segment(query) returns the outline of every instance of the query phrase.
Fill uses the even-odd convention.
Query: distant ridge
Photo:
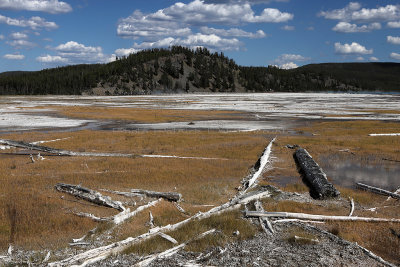
[[[291,92],[314,91],[377,91],[381,92],[394,91],[400,92],[400,63],[327,63],[306,65],[292,70],[283,70],[274,66],[262,67],[250,67],[238,66],[233,60],[226,57],[221,53],[212,53],[203,47],[195,50],[179,46],[175,46],[168,49],[156,49],[146,50],[120,58],[113,62],[106,64],[86,64],[60,67],[33,72],[20,71],[0,73],[0,95],[36,95],[40,94],[73,95],[127,95],[165,93],[220,92],[268,92],[272,91]]]

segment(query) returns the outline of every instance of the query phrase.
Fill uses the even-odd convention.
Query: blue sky
[[[400,61],[400,2],[387,0],[371,1],[281,0],[194,0],[184,1],[156,0],[0,0],[0,72],[15,70],[34,70],[81,63],[105,63],[125,55],[149,48],[179,45],[194,47],[203,46],[215,51],[222,51],[241,65],[265,66],[270,65],[277,65],[283,68],[291,68],[311,63],[330,62],[343,62]]]

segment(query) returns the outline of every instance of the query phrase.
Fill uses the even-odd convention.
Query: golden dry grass
[[[42,109],[50,108],[57,111],[61,115],[71,118],[90,119],[115,120],[131,121],[141,123],[179,122],[184,121],[209,120],[210,118],[217,119],[225,119],[240,118],[241,113],[232,111],[193,110],[163,109],[150,109],[105,107],[83,106],[67,106],[63,107],[57,106],[44,106],[35,108]]]
[[[67,244],[71,239],[80,237],[96,225],[90,220],[74,216],[70,212],[79,211],[92,213],[98,216],[109,216],[118,213],[112,209],[97,207],[55,191],[52,187],[59,182],[77,184],[98,190],[103,188],[127,192],[131,187],[159,191],[176,191],[182,193],[184,200],[182,205],[190,215],[207,208],[192,206],[196,204],[220,204],[225,202],[237,192],[235,190],[270,140],[268,135],[261,132],[251,133],[197,132],[105,132],[83,131],[66,133],[48,133],[40,132],[4,135],[2,138],[27,141],[50,140],[69,137],[68,139],[46,144],[52,147],[83,151],[115,152],[141,154],[156,154],[221,158],[212,160],[156,158],[106,158],[45,156],[47,160],[30,163],[29,156],[0,154],[0,181],[4,186],[0,188],[0,246],[4,250],[10,241],[25,248],[58,247]],[[149,217],[146,211],[121,227],[116,228],[113,233],[114,238],[110,242],[126,237],[143,233],[149,229],[144,225]],[[151,208],[157,225],[163,225],[186,219],[171,203],[163,201],[155,207]],[[108,193],[114,200],[123,198]],[[145,199],[140,203],[146,203],[150,199]],[[13,215],[14,206],[17,214]]]

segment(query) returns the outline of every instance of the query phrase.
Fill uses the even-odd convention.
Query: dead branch
[[[174,244],[178,244],[178,241],[176,240],[172,237],[164,233],[159,233],[159,237],[160,236]]]
[[[318,239],[314,239],[310,238],[300,237],[295,235],[294,238],[295,242],[309,242],[315,244],[319,243],[319,240]]]
[[[303,220],[295,219],[282,219],[278,220],[272,221],[273,224],[279,223],[294,222],[311,223],[320,224],[324,224],[324,222],[316,221]]]
[[[76,212],[76,213],[74,212],[73,214],[78,216],[80,217],[84,217],[89,218],[95,221],[96,222],[105,222],[110,221],[114,218],[112,217],[98,217],[90,213],[80,212]]]
[[[130,209],[128,209],[114,216],[113,219],[114,224],[119,224],[130,218],[134,216],[140,212],[144,210],[153,206],[162,200],[161,197],[160,199],[150,202],[147,204],[139,207],[134,211],[130,212]]]
[[[98,192],[87,188],[82,187],[79,185],[73,185],[67,184],[59,183],[55,185],[55,189],[61,192],[67,193],[72,195],[74,196],[96,204],[99,205],[116,209],[120,211],[124,211],[125,209],[121,203],[117,201],[112,201],[111,198],[102,195]]]
[[[374,222],[387,222],[400,223],[400,219],[375,218],[367,217],[357,217],[341,216],[337,216],[317,215],[300,213],[280,212],[265,212],[251,211],[247,211],[245,214],[246,217],[279,217],[283,218],[304,219],[308,220],[327,221],[351,221]]]
[[[119,253],[130,246],[141,242],[161,233],[163,233],[175,230],[192,221],[205,219],[214,215],[218,215],[222,213],[240,208],[240,206],[255,200],[271,196],[271,192],[264,188],[264,191],[251,192],[237,197],[226,203],[220,206],[215,207],[207,212],[204,213],[200,212],[191,217],[172,225],[168,225],[161,227],[156,227],[150,230],[149,232],[136,237],[130,237],[124,240],[120,241],[104,246],[86,251],[57,262],[50,263],[49,266],[67,266],[79,264],[84,266],[90,264],[100,261],[106,258],[110,255]]]
[[[135,194],[144,195],[148,197],[157,198],[163,198],[169,201],[176,202],[180,201],[182,197],[183,196],[179,193],[171,192],[159,192],[146,190],[138,189],[131,189],[131,193]]]
[[[264,231],[264,232],[269,233],[266,227],[267,226],[269,230],[273,235],[274,233],[274,231],[270,222],[267,217],[259,217],[259,221]],[[258,199],[254,204],[256,211],[264,212],[264,209],[260,201]]]
[[[354,201],[352,198],[348,198],[350,199],[351,209],[349,216],[349,217],[352,216],[355,208]]]
[[[340,195],[340,193],[327,179],[326,175],[320,167],[313,159],[306,149],[300,148],[295,152],[294,156],[297,163],[301,171],[304,175],[304,178],[310,187],[312,196],[316,198],[323,199],[332,197],[336,197]]]
[[[147,266],[152,262],[157,259],[164,259],[170,257],[175,254],[181,249],[185,247],[188,243],[202,238],[216,231],[217,230],[214,229],[210,230],[201,234],[195,238],[170,249],[169,249],[165,251],[154,255],[136,264],[135,265],[135,266],[140,267]]]
[[[389,196],[393,198],[400,199],[400,195],[377,187],[375,187],[360,183],[356,183],[357,186],[362,189],[378,194]]]

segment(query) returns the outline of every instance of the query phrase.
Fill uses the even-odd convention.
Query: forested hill
[[[212,53],[208,50],[203,48],[193,50],[183,47],[175,46],[169,49],[157,49],[147,50],[121,58],[107,64],[77,65],[50,69],[34,72],[8,72],[0,74],[0,94],[6,95],[67,94],[121,95],[188,92],[236,92],[301,91],[400,91],[400,64],[394,63],[337,63],[313,64],[290,70],[283,70],[273,66],[265,67],[246,67],[238,66],[233,60],[226,57],[221,53]]]

